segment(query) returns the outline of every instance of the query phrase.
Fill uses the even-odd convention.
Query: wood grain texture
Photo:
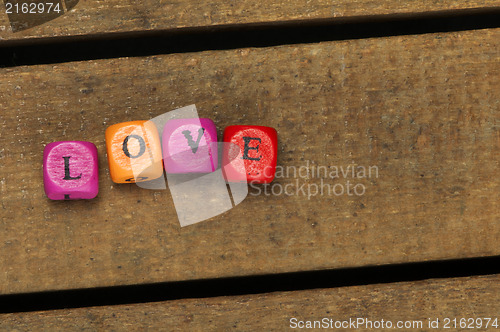
[[[311,270],[494,255],[500,255],[500,182],[498,175],[500,168],[500,57],[500,29],[357,40],[301,45],[104,60],[0,69],[0,196],[0,294],[12,293]],[[148,118],[196,102],[200,116],[214,119],[221,139],[224,127],[235,124],[257,124],[277,128],[279,143],[278,165],[285,167],[312,165],[339,166],[358,165],[379,167],[378,179],[323,179],[325,183],[346,185],[346,180],[366,186],[365,195],[318,195],[309,199],[299,191],[290,196],[251,193],[242,204],[222,215],[196,225],[180,229],[169,191],[149,191],[133,185],[114,185],[109,177],[105,149],[104,131],[110,124]],[[99,149],[100,191],[98,198],[90,201],[52,202],[44,196],[42,182],[42,150],[48,142],[71,139],[93,141]],[[278,186],[320,184],[322,179],[281,177],[274,181]]]
[[[276,0],[256,2],[251,0],[239,1],[224,1],[202,0],[191,1],[183,0],[170,2],[153,0],[124,1],[120,0],[94,1],[81,0],[71,11],[47,23],[25,30],[13,33],[7,16],[2,8],[0,16],[0,41],[8,41],[54,37],[96,35],[104,33],[160,30],[190,27],[207,27],[219,25],[245,24],[307,20],[371,16],[376,15],[425,13],[461,9],[493,8],[500,6],[500,0],[453,0],[439,1],[417,0],[410,1],[386,0],[338,0],[334,1],[316,0],[306,2],[295,0]]]
[[[492,276],[433,280],[415,282],[361,286],[289,292],[281,292],[257,295],[181,300],[166,302],[60,310],[45,312],[0,315],[0,328],[4,330],[25,331],[31,330],[52,331],[100,331],[104,330],[123,331],[140,331],[144,330],[165,331],[205,331],[209,330],[268,331],[281,331],[290,329],[290,318],[301,320],[321,320],[325,318],[341,321],[358,318],[389,321],[396,326],[398,321],[421,322],[422,328],[395,328],[396,331],[428,331],[428,319],[440,318],[440,329],[433,330],[443,330],[444,318],[499,318],[500,278],[497,274]],[[381,330],[361,327],[357,330]],[[484,326],[478,331],[497,330],[490,328],[485,330]]]

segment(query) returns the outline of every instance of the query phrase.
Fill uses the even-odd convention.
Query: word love
[[[224,179],[228,182],[259,183],[263,184],[272,182],[275,176],[277,159],[277,133],[275,129],[263,126],[237,125],[225,127],[223,141],[230,144],[224,145],[222,160],[219,160],[216,126],[212,120],[205,118],[193,118],[191,119],[175,119],[167,121],[163,129],[161,138],[155,125],[149,121],[134,121],[116,124],[108,127],[105,134],[109,169],[112,181],[116,183],[133,183],[153,180],[163,176],[164,171],[170,174],[209,173],[214,172],[222,161],[224,167]],[[44,186],[47,196],[54,200],[92,199],[98,195],[98,165],[97,148],[93,143],[80,141],[64,141],[47,144],[44,151]]]

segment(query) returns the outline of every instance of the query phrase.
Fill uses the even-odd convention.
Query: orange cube
[[[154,123],[147,121],[132,121],[116,124],[108,127],[105,134],[109,167],[112,180],[116,183],[132,183],[152,180],[158,178],[163,175],[162,155],[160,139],[158,131]]]

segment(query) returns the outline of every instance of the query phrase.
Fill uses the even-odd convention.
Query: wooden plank
[[[37,14],[30,16],[22,15],[8,16],[3,9],[0,15],[0,41],[10,41],[57,37],[96,35],[107,33],[160,30],[190,27],[208,27],[220,25],[248,24],[338,18],[361,17],[377,15],[427,13],[460,9],[499,8],[500,0],[454,0],[438,1],[416,0],[403,2],[396,0],[338,0],[334,1],[316,0],[308,1],[305,7],[303,0],[276,0],[255,2],[249,0],[236,2],[232,1],[201,0],[193,1],[182,0],[167,3],[163,1],[147,0],[124,2],[120,0],[94,1],[82,0],[67,13],[54,19],[54,15],[47,15],[52,21],[42,24],[45,20]],[[66,7],[70,8],[76,1],[66,0]],[[14,24],[15,30],[11,29],[11,20]],[[22,27],[32,27],[23,30]]]
[[[0,215],[0,294],[13,293],[323,269],[494,255],[500,254],[499,165],[500,156],[499,57],[500,29],[321,43],[315,44],[105,60],[1,69],[0,104],[0,192],[3,200]],[[222,215],[193,226],[180,229],[169,191],[149,191],[133,185],[113,185],[109,177],[105,149],[104,130],[113,123],[151,118],[190,103],[197,103],[200,116],[214,119],[220,134],[225,126],[236,124],[260,124],[278,129],[280,167],[323,166],[378,166],[379,178],[326,178],[280,177],[273,183],[283,186],[291,183],[293,196],[258,194],[254,188],[243,203]],[[92,201],[54,202],[47,200],[42,189],[42,150],[46,143],[61,140],[90,140],[97,145],[100,155],[100,195]],[[298,188],[322,182],[329,185],[363,184],[367,191],[362,195],[319,195],[309,198]]]
[[[471,323],[470,318],[474,319],[474,330],[484,331],[497,329],[491,327],[492,320],[486,329],[487,317],[499,320],[500,286],[500,275],[491,276],[432,280],[423,281],[289,292],[280,292],[256,295],[180,300],[165,302],[71,309],[41,312],[5,314],[0,316],[0,329],[21,331],[26,330],[61,331],[75,330],[98,331],[105,330],[122,331],[156,330],[167,331],[185,331],[228,330],[249,331],[263,330],[268,331],[282,331],[302,322],[326,319],[335,329],[335,323],[363,318],[375,324],[383,319],[386,328],[390,322],[396,331],[421,330],[432,330],[429,326],[429,319],[434,322],[439,317],[439,328],[433,330],[443,330],[447,318],[452,319],[457,318],[458,330],[465,330],[460,328],[460,319],[465,318],[467,326]],[[371,327],[367,321],[358,326],[358,330],[380,330]],[[405,328],[397,328],[399,322],[410,324]],[[476,327],[477,319],[481,319],[482,328]],[[449,323],[448,327],[453,327],[453,323]]]

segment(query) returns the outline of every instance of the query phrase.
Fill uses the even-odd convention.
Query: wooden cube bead
[[[223,164],[226,180],[230,182],[240,182],[245,179],[249,183],[269,183],[273,181],[276,172],[277,154],[278,148],[277,133],[274,128],[262,126],[238,125],[225,127],[223,141],[226,143],[233,143],[225,145],[223,157]]]
[[[147,121],[132,121],[116,124],[108,127],[105,134],[108,160],[110,173],[112,180],[116,183],[132,183],[152,180],[158,178],[163,175],[161,145],[158,131],[154,123]]]
[[[217,136],[216,126],[212,120],[205,118],[195,118],[191,119],[176,119],[170,120],[165,124],[162,137],[163,147],[164,166],[167,173],[206,173],[213,172],[218,166],[218,159]]]
[[[93,143],[80,141],[62,141],[48,144],[44,149],[43,166],[44,187],[46,195],[53,200],[62,200],[91,199],[96,197],[99,189],[98,180],[98,159],[97,148]]]

